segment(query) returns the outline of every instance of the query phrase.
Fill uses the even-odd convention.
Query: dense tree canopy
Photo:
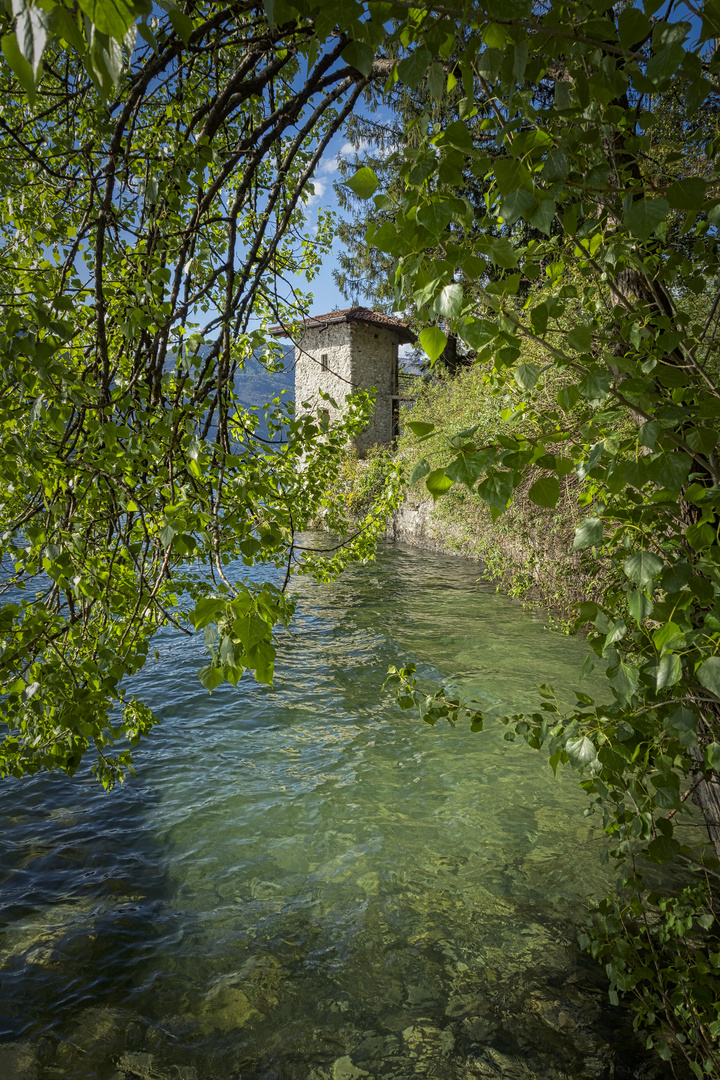
[[[272,677],[272,629],[292,613],[281,584],[254,588],[224,572],[233,558],[292,568],[295,532],[313,518],[347,433],[362,425],[367,403],[355,396],[346,423],[327,431],[317,417],[277,419],[271,443],[260,443],[232,388],[235,370],[252,353],[269,351],[264,330],[271,320],[291,324],[304,302],[281,283],[294,270],[312,274],[330,233],[306,234],[301,203],[323,151],[373,80],[424,92],[411,137],[389,158],[386,191],[368,165],[348,181],[352,192],[377,208],[365,238],[389,261],[398,310],[411,310],[430,361],[442,355],[449,331],[467,344],[506,406],[506,432],[487,444],[473,426],[452,436],[448,466],[431,470],[420,451],[412,476],[436,497],[462,482],[500,516],[524,477],[538,506],[553,507],[571,474],[588,509],[574,546],[604,572],[605,595],[577,613],[607,678],[607,698],[565,709],[546,686],[541,711],[512,719],[509,731],[549,750],[552,765],[574,764],[613,842],[626,889],[607,900],[583,943],[606,963],[612,991],[635,994],[638,1021],[664,1057],[681,1051],[696,1076],[719,1073],[720,947],[713,904],[718,864],[704,852],[689,809],[698,798],[717,842],[720,756],[719,305],[720,141],[715,124],[720,4],[647,0],[641,6],[500,0],[464,5],[268,0],[263,10],[248,3],[6,0],[0,115],[2,210],[2,443],[4,604],[2,608],[3,772],[74,767],[92,745],[107,783],[123,769],[128,750],[107,753],[114,739],[134,739],[153,722],[142,703],[126,699],[126,680],[144,662],[155,629],[167,621],[207,628],[214,655],[200,676],[209,688],[250,668],[261,681]],[[422,692],[407,668],[398,675],[402,706],[419,704],[427,719],[465,715],[456,701]],[[647,892],[642,869],[649,862],[683,865],[674,894]],[[372,515],[344,558],[363,551],[376,519]],[[416,425],[419,440],[436,438],[432,425]],[[447,96],[455,118],[433,115]],[[471,175],[483,200],[463,193]],[[552,384],[552,408],[536,393]]]
[[[368,229],[368,239],[394,258],[397,304],[411,305],[423,329],[419,339],[432,359],[442,354],[447,323],[485,365],[487,389],[505,400],[506,432],[488,444],[478,426],[453,435],[446,467],[432,469],[420,455],[411,478],[437,497],[462,482],[500,516],[524,477],[534,478],[529,497],[541,507],[554,508],[571,473],[588,512],[574,543],[606,581],[601,603],[581,604],[577,625],[592,624],[590,640],[608,680],[608,698],[597,701],[579,692],[575,709],[564,709],[546,686],[542,711],[510,720],[512,733],[549,750],[552,767],[568,762],[576,766],[612,840],[628,892],[608,899],[583,943],[607,964],[612,989],[635,993],[639,1026],[665,1019],[665,1038],[648,1035],[665,1057],[680,1046],[695,1074],[718,1071],[719,1006],[713,929],[716,861],[702,851],[702,836],[686,814],[698,800],[717,848],[720,668],[718,624],[718,362],[715,342],[718,310],[716,59],[704,43],[714,37],[718,18],[712,6],[676,8],[665,20],[659,4],[599,10],[554,4],[539,10],[490,11],[446,77],[464,84],[466,117],[445,126],[420,117],[421,142],[395,155],[404,183],[389,223]],[[646,891],[643,865],[673,861],[695,868],[677,897]],[[418,704],[430,719],[458,715],[457,702],[420,692],[409,669],[399,673],[402,706]],[[456,188],[467,168],[489,183],[484,224]],[[490,154],[470,134],[478,118],[495,143]],[[432,424],[413,425],[420,441],[436,438]],[[534,237],[506,233],[521,221],[536,230]],[[553,387],[554,405],[538,393],[546,382]],[[426,40],[427,79],[433,79],[430,43]],[[484,718],[470,713],[476,730]]]
[[[311,236],[303,212],[314,168],[368,80],[340,58],[348,37],[339,33],[320,50],[314,24],[306,19],[279,27],[249,4],[163,4],[165,14],[118,0],[117,4],[12,4],[5,17],[4,64],[0,72],[2,368],[0,454],[3,494],[2,717],[9,731],[0,751],[0,770],[16,775],[42,767],[74,770],[86,749],[95,748],[100,778],[111,785],[131,759],[126,741],[116,755],[108,749],[121,736],[133,741],[154,722],[144,704],[127,697],[127,679],[145,662],[154,632],[165,622],[205,629],[214,655],[200,675],[208,689],[249,669],[262,682],[272,681],[272,630],[292,611],[283,585],[296,558],[295,534],[314,516],[348,434],[362,426],[367,403],[357,394],[345,424],[324,432],[317,417],[294,418],[282,402],[269,404],[270,440],[256,434],[257,418],[238,403],[235,373],[253,354],[275,363],[279,348],[262,330],[270,321],[290,323],[306,302],[286,281],[300,272],[310,281],[329,242],[325,217]],[[227,578],[224,567],[234,560],[270,562],[281,570],[274,583],[258,588]],[[319,573],[370,543],[372,521],[343,554],[322,558]]]

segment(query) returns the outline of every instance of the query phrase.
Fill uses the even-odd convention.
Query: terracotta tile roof
[[[362,307],[351,307],[319,315],[315,315],[300,321],[299,325],[310,329],[345,322],[357,322],[369,325],[380,325],[396,332],[402,343],[411,343],[416,340],[416,336],[406,323],[385,314]],[[278,337],[285,337],[290,336],[290,332],[283,326],[272,326],[269,332]]]

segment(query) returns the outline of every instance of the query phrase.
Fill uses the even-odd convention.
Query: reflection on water
[[[142,691],[164,719],[144,748],[137,779],[107,797],[88,779],[41,778],[3,784],[0,880],[0,1079],[25,1080],[313,1080],[616,1077],[664,1077],[639,1047],[624,1012],[607,1005],[602,976],[574,947],[575,928],[607,883],[596,853],[602,842],[581,814],[584,798],[571,775],[557,777],[529,749],[505,744],[501,724],[480,735],[428,726],[398,711],[380,688],[388,663],[413,658],[423,676],[450,678],[467,693],[500,710],[530,705],[538,682],[574,683],[583,645],[547,632],[539,619],[476,580],[478,567],[467,561],[388,546],[373,565],[351,569],[333,586],[299,582],[302,616],[279,650],[275,692],[251,683],[207,694],[195,678],[203,647],[166,635],[159,661],[144,673]]]

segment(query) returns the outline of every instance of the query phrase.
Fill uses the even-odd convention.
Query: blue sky
[[[340,215],[337,198],[334,190],[334,183],[339,179],[338,158],[353,159],[356,152],[346,137],[342,133],[338,133],[331,142],[315,174],[314,181],[315,193],[307,202],[306,217],[310,230],[316,225],[318,209],[329,210]],[[346,307],[350,304],[341,294],[333,279],[332,273],[337,264],[337,258],[340,245],[337,237],[334,242],[332,252],[324,259],[321,271],[309,286],[301,279],[297,278],[293,280],[300,288],[309,289],[314,295],[312,312],[318,314]]]
[[[317,222],[317,212],[319,207],[339,213],[338,203],[333,185],[339,176],[337,161],[338,156],[351,158],[354,154],[353,148],[340,132],[332,141],[317,170],[314,179],[315,195],[311,196],[307,205],[307,221],[311,229]],[[322,313],[347,306],[347,302],[343,298],[333,280],[332,273],[337,264],[337,252],[340,242],[335,238],[332,253],[324,259],[321,271],[309,286],[314,295],[313,313]]]

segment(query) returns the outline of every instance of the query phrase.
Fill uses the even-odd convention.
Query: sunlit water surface
[[[36,778],[1,786],[2,886],[0,893],[0,1080],[130,1080],[360,1080],[364,1077],[411,1078],[652,1077],[664,1075],[640,1048],[625,1012],[607,1005],[602,973],[573,944],[588,907],[609,885],[594,821],[581,816],[586,799],[570,773],[554,779],[545,761],[522,745],[508,746],[498,723],[482,734],[429,726],[397,709],[381,685],[389,663],[413,658],[423,677],[449,679],[497,713],[536,704],[535,684],[549,680],[566,692],[576,683],[584,645],[545,630],[543,622],[477,579],[478,567],[469,561],[387,546],[374,564],[352,569],[331,586],[299,581],[300,617],[279,651],[275,691],[247,682],[206,694],[195,675],[204,658],[202,642],[168,634],[138,688],[163,719],[141,753],[137,779],[106,796],[90,778]]]

